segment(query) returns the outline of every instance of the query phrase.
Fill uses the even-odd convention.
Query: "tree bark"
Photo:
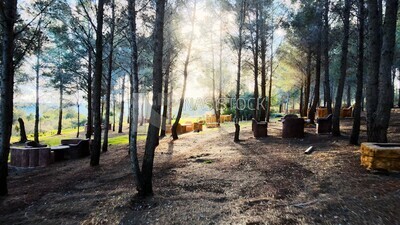
[[[175,122],[172,127],[172,134],[173,140],[177,140],[178,139],[177,128],[181,118],[182,114],[185,97],[186,87],[187,86],[188,68],[190,60],[192,45],[192,44],[194,37],[194,26],[196,11],[196,0],[194,2],[194,4],[193,11],[191,19],[191,25],[192,27],[190,37],[187,54],[186,57],[184,65],[184,79],[182,92],[178,111],[177,116]]]
[[[93,103],[94,125],[94,138],[92,142],[91,151],[91,157],[90,166],[98,166],[100,161],[101,139],[101,96],[102,74],[103,70],[102,66],[103,48],[103,24],[104,4],[104,0],[98,0],[97,20],[96,39],[96,49],[95,66],[93,98]]]
[[[111,28],[110,29],[110,49],[108,67],[108,71],[106,85],[107,85],[106,89],[106,93],[105,106],[106,107],[104,127],[105,127],[104,132],[103,144],[102,149],[103,152],[107,152],[108,148],[108,136],[109,132],[110,116],[110,112],[111,102],[110,104],[111,96],[111,84],[112,80],[113,62],[114,43],[115,23],[115,0],[112,0],[111,4],[112,4]]]
[[[338,85],[338,89],[336,95],[335,103],[335,107],[332,120],[332,134],[335,136],[340,136],[340,112],[342,104],[342,100],[348,65],[347,67],[348,49],[349,36],[350,24],[350,18],[351,0],[345,0],[344,13],[344,17],[343,21],[344,25],[343,36],[344,34],[341,50],[342,51],[341,55],[340,76]]]
[[[124,97],[125,91],[125,74],[123,77],[122,85],[121,102],[120,116],[119,121],[118,133],[122,133],[123,131],[123,124],[124,114],[124,110],[125,100],[124,102],[125,96]]]
[[[330,31],[329,18],[329,8],[330,0],[325,0],[324,13],[324,23],[323,44],[323,52],[324,58],[323,56],[324,62],[324,79],[325,77],[324,84],[324,96],[326,104],[328,110],[328,114],[332,114],[332,99],[330,89],[330,72],[329,65],[330,67],[329,52],[329,35]]]
[[[368,40],[367,49],[368,50],[367,55],[368,62],[367,79],[366,95],[367,123],[367,129],[368,141],[373,141],[379,139],[375,135],[374,131],[375,127],[375,112],[378,105],[378,85],[379,81],[378,79],[379,75],[380,55],[381,50],[380,39],[380,19],[379,10],[378,4],[376,0],[367,0],[368,14],[368,33],[369,35],[367,39]]]
[[[379,82],[378,87],[379,91],[378,98],[378,104],[375,115],[375,124],[374,128],[371,132],[371,138],[369,135],[368,139],[372,138],[372,140],[381,143],[385,143],[388,141],[387,136],[387,130],[388,130],[391,113],[391,104],[392,100],[391,95],[391,73],[393,62],[396,37],[396,28],[398,8],[398,0],[386,0],[386,6],[384,23],[383,27],[382,48],[380,60],[379,77]]]
[[[17,0],[9,0],[5,1],[1,0],[2,10],[0,18],[3,28],[1,35],[2,35],[2,67],[0,83],[0,96],[1,94],[0,103],[0,196],[4,196],[8,194],[7,182],[8,170],[8,158],[10,147],[10,141],[12,130],[13,107],[14,79],[15,70],[13,57],[14,55],[15,44],[14,27],[17,17]]]
[[[351,105],[351,84],[349,83],[347,83],[347,94],[346,107],[350,107]]]
[[[80,132],[80,105],[78,101],[77,104],[77,133],[76,138],[79,138]]]
[[[359,144],[359,139],[361,119],[362,103],[363,88],[364,58],[364,37],[365,15],[365,11],[364,0],[358,0],[359,15],[358,46],[358,54],[357,77],[357,87],[355,101],[354,114],[354,118],[352,130],[350,137],[350,144],[357,145]]]
[[[165,6],[166,0],[156,0],[156,16],[154,32],[154,43],[153,48],[154,52],[153,59],[153,91],[152,108],[149,127],[147,136],[144,156],[143,161],[142,171],[143,177],[143,188],[142,195],[150,195],[153,193],[152,184],[153,167],[154,159],[154,155],[155,149],[159,143],[159,138],[161,105],[162,85],[162,80],[163,72],[162,74],[163,48],[163,41],[164,19]]]

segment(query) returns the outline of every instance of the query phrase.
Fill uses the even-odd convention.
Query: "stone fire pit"
[[[400,171],[400,143],[384,143],[386,144],[378,143],[362,143],[361,148],[361,165],[366,167],[369,170],[377,170],[396,171]]]

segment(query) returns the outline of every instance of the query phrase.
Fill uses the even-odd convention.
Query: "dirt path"
[[[359,166],[358,147],[348,146],[346,137],[334,138],[329,135],[316,136],[313,129],[307,129],[306,139],[280,139],[280,123],[271,123],[269,129],[270,137],[263,139],[252,138],[250,124],[242,125],[241,137],[244,141],[238,144],[233,143],[233,125],[227,125],[220,129],[208,130],[199,134],[194,133],[183,135],[178,141],[162,140],[156,152],[154,186],[155,197],[142,200],[131,200],[136,191],[132,181],[129,160],[126,153],[126,147],[112,148],[108,153],[101,155],[101,166],[97,168],[89,168],[89,159],[68,161],[35,171],[13,172],[10,177],[10,196],[0,201],[0,224],[183,224],[364,224],[400,224],[400,215],[398,211],[400,204],[400,174],[378,175],[369,173]],[[304,150],[311,145],[317,149],[312,155],[303,155]],[[349,132],[349,122],[344,120],[344,136]],[[391,138],[399,140],[396,132]]]

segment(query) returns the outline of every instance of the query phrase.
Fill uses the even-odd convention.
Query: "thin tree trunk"
[[[110,41],[110,49],[108,67],[107,81],[106,94],[105,104],[106,104],[105,120],[104,125],[105,129],[104,130],[104,134],[102,150],[103,152],[107,152],[108,148],[108,136],[109,132],[110,116],[110,109],[111,103],[110,105],[111,95],[111,84],[112,80],[113,62],[114,41],[115,25],[115,0],[112,0],[111,5],[112,3],[112,13],[110,33],[111,34]]]
[[[77,133],[76,138],[79,138],[80,132],[80,105],[78,101],[77,104]]]
[[[258,108],[259,104],[258,103],[259,95],[258,84],[259,64],[259,42],[260,22],[262,21],[259,17],[259,8],[260,4],[258,3],[257,2],[256,17],[256,28],[255,41],[254,39],[255,44],[254,49],[254,54],[253,58],[254,62],[254,96],[255,106],[253,112],[253,118],[258,121],[259,121],[258,114]]]
[[[173,89],[174,87],[172,82],[169,82],[170,84],[169,103],[168,101],[168,125],[171,125],[172,123],[172,117],[173,101]],[[170,74],[170,77],[172,77],[172,74]]]
[[[150,123],[147,136],[144,156],[143,161],[142,171],[143,177],[143,190],[142,195],[150,195],[153,193],[152,184],[153,167],[154,159],[154,155],[155,149],[159,143],[159,138],[161,105],[160,102],[162,90],[162,80],[163,72],[162,74],[163,48],[163,36],[164,18],[165,6],[166,0],[156,0],[156,16],[154,32],[154,43],[153,50],[154,48],[153,63],[153,101],[150,120]]]
[[[166,127],[167,119],[168,107],[168,103],[169,95],[168,97],[169,89],[169,85],[170,67],[171,60],[170,57],[170,52],[168,52],[167,54],[166,61],[167,59],[165,74],[164,79],[163,102],[162,119],[161,132],[160,137],[165,137],[166,135]]]
[[[92,51],[90,47],[89,46],[88,63],[88,68],[87,81],[88,83],[87,90],[88,107],[87,105],[88,110],[87,123],[86,138],[89,139],[91,138],[93,131],[93,115],[92,108],[93,110],[92,103]]]
[[[8,194],[7,182],[8,170],[8,158],[10,147],[10,140],[12,131],[13,109],[14,77],[14,71],[15,71],[13,58],[15,41],[14,36],[14,27],[17,17],[17,0],[9,0],[7,1],[1,1],[2,9],[2,13],[0,13],[0,17],[3,28],[1,35],[2,35],[2,67],[0,83],[0,92],[1,96],[0,101],[0,196],[4,196]]]
[[[348,81],[347,86],[347,96],[346,107],[350,107],[351,105],[351,85]]]
[[[61,135],[62,131],[62,125],[63,109],[63,91],[62,78],[61,80],[59,90],[59,109],[58,126],[57,135]]]
[[[299,106],[299,112],[302,118],[305,115],[301,113],[303,113],[303,106],[304,90],[304,82],[302,82],[302,85],[300,89],[300,93]]]
[[[308,116],[308,111],[310,99],[311,78],[312,72],[311,63],[312,65],[312,53],[310,49],[309,50],[307,54],[307,71],[305,85],[304,101],[303,114],[304,116]]]
[[[129,149],[131,160],[133,175],[136,185],[137,189],[139,193],[143,193],[144,189],[143,177],[140,170],[138,158],[137,153],[137,132],[138,124],[139,102],[139,89],[138,66],[138,56],[136,26],[136,0],[128,0],[128,11],[130,32],[131,46],[132,49],[131,54],[131,66],[132,76],[130,80],[131,84],[130,92],[131,92],[132,99],[130,103],[131,113],[131,122],[129,125],[130,132],[129,138],[130,142]]]
[[[194,2],[194,4],[193,11],[191,19],[191,26],[192,26],[190,39],[189,42],[188,49],[185,62],[184,65],[184,77],[183,88],[180,101],[178,112],[174,125],[172,127],[172,134],[173,140],[177,140],[178,138],[177,128],[181,118],[182,114],[185,97],[186,87],[187,86],[188,68],[191,54],[192,44],[194,37],[194,27],[196,11],[196,0]]]
[[[219,39],[220,39],[219,46],[219,88],[218,107],[217,105],[218,109],[217,117],[218,121],[220,121],[221,111],[222,91],[222,84],[223,80],[222,71],[222,40],[223,42],[222,35],[222,3],[221,1],[220,22]],[[171,108],[172,110],[172,107]]]
[[[116,118],[116,103],[115,92],[113,92],[113,120],[112,131],[115,132]]]
[[[144,122],[145,122],[144,119],[145,121],[144,110],[145,101],[146,97],[145,95],[146,94],[142,95],[141,110],[140,116],[141,114],[140,126],[143,126]]]
[[[330,75],[329,64],[330,66],[329,57],[329,35],[330,31],[329,18],[329,8],[330,0],[325,0],[324,13],[324,23],[323,44],[323,50],[324,58],[323,56],[324,62],[324,97],[328,111],[328,114],[332,114],[332,99],[330,89]]]
[[[316,67],[315,84],[312,104],[310,108],[310,111],[308,115],[308,120],[309,118],[311,123],[314,123],[316,109],[319,103],[320,97],[320,85],[321,65],[321,36],[320,32],[318,32],[318,36],[317,40],[318,40],[316,52]],[[318,20],[318,30],[321,30],[322,26],[322,20]]]
[[[216,91],[216,82],[215,65],[215,55],[213,46],[211,47],[212,61],[212,97],[214,113],[216,117],[216,121],[218,124],[218,126],[220,126],[220,122],[218,112],[217,106]],[[211,31],[211,43],[213,43],[213,34]]]
[[[261,47],[260,45],[261,51],[261,102],[260,117],[260,121],[265,121],[266,119],[267,113],[266,92],[266,57],[267,45],[266,47],[265,20],[264,5],[265,4],[261,3],[260,10],[260,17],[262,22],[261,25],[260,31]]]
[[[238,53],[238,57],[237,74],[236,95],[236,99],[235,120],[235,127],[234,142],[238,142],[240,141],[239,137],[240,133],[240,126],[239,122],[240,118],[240,88],[241,70],[242,56],[242,49],[243,45],[242,34],[243,29],[245,20],[246,4],[246,0],[242,0],[240,9],[239,26],[239,32]],[[264,111],[265,113],[265,109],[264,107]]]
[[[272,17],[272,30],[270,48],[270,70],[269,85],[268,104],[267,112],[268,112],[266,120],[269,122],[271,114],[271,110],[272,92],[273,74],[273,70],[274,62],[273,64],[274,58],[273,44],[274,40],[274,21]]]
[[[118,133],[122,133],[123,131],[123,127],[124,111],[125,100],[124,102],[125,97],[124,94],[125,96],[125,74],[123,77],[122,85],[121,102],[121,108],[120,113],[119,124]]]
[[[365,15],[365,11],[364,0],[358,0],[359,4],[358,3],[359,13],[359,19],[358,50],[358,54],[357,77],[357,87],[355,101],[354,114],[354,118],[352,130],[350,138],[350,144],[357,145],[359,144],[359,139],[361,119],[361,112],[362,108],[361,104],[362,102],[363,85],[364,63],[364,37]]]
[[[94,125],[94,138],[92,142],[91,151],[91,158],[90,165],[95,166],[99,165],[100,158],[101,142],[101,122],[102,124],[101,117],[101,96],[102,74],[103,70],[102,66],[103,48],[103,24],[104,4],[104,0],[98,0],[97,20],[96,39],[96,48],[95,67],[94,82],[93,103]]]
[[[340,76],[336,95],[335,106],[332,121],[332,134],[335,136],[341,136],[340,129],[340,113],[342,102],[344,88],[348,65],[347,61],[348,55],[349,29],[350,31],[350,18],[351,0],[345,0],[344,13],[344,17],[343,21],[344,25],[343,35],[344,35],[341,48],[342,52],[341,55]]]
[[[34,134],[34,141],[38,143],[39,143],[39,100],[39,81],[40,69],[41,49],[41,37],[39,36],[37,48],[37,54],[36,73],[36,96],[35,115]],[[41,35],[40,28],[40,24],[41,20],[39,20],[39,35]]]

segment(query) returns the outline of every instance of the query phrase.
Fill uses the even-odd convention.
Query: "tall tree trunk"
[[[234,142],[238,142],[240,141],[239,137],[240,133],[240,123],[239,125],[240,115],[240,86],[241,72],[242,54],[243,40],[242,33],[244,26],[245,21],[246,3],[247,5],[246,0],[242,0],[240,8],[239,23],[239,33],[238,52],[237,76],[236,93],[236,99],[235,120],[235,127]],[[264,111],[265,113],[265,108],[264,107]],[[264,120],[265,118],[265,114],[264,115]]]
[[[223,80],[222,71],[222,41],[223,43],[222,34],[222,27],[223,29],[222,20],[222,1],[221,3],[220,20],[219,39],[219,88],[218,107],[217,105],[218,109],[217,118],[219,122],[220,120],[221,114],[221,110],[222,92],[222,84]]]
[[[347,94],[346,107],[350,107],[351,105],[351,85],[348,81],[347,86]]]
[[[191,26],[192,26],[190,39],[189,42],[188,49],[185,62],[184,65],[184,77],[183,88],[182,92],[178,111],[177,116],[175,122],[172,127],[172,134],[173,140],[177,140],[178,139],[177,128],[181,118],[182,114],[185,97],[186,87],[187,86],[188,68],[190,60],[192,45],[192,44],[194,37],[194,28],[196,9],[196,0],[194,2],[194,4],[193,11],[191,19]]]
[[[387,136],[387,132],[389,125],[391,110],[391,102],[393,101],[391,97],[391,72],[393,64],[396,34],[396,27],[398,8],[398,0],[386,0],[386,6],[384,23],[383,27],[382,48],[380,60],[379,77],[379,84],[378,88],[379,92],[378,97],[378,105],[375,114],[375,121],[374,128],[371,132],[371,136],[368,136],[368,140],[381,143],[385,143],[388,141]]]
[[[261,51],[261,99],[260,120],[261,121],[265,121],[266,119],[267,113],[266,92],[266,50],[267,52],[266,38],[265,29],[266,31],[265,24],[265,18],[264,5],[262,2],[260,5],[260,14],[261,24],[260,31],[261,47],[260,45]]]
[[[112,3],[112,12],[110,36],[110,49],[108,67],[107,81],[106,94],[105,104],[106,104],[105,120],[104,125],[105,129],[104,130],[104,134],[102,150],[103,152],[107,152],[108,148],[108,136],[109,132],[110,116],[110,112],[111,102],[110,104],[111,96],[111,84],[112,80],[113,62],[114,41],[115,25],[115,0],[112,0],[111,5]]]
[[[358,0],[359,15],[358,46],[358,54],[357,77],[357,87],[355,101],[354,114],[354,118],[352,130],[350,138],[350,144],[357,145],[359,144],[359,139],[361,119],[361,114],[362,106],[361,107],[362,100],[363,90],[364,56],[364,43],[365,15],[365,11],[364,0]]]
[[[211,47],[212,61],[212,97],[214,113],[216,117],[216,121],[218,124],[218,126],[220,126],[220,122],[218,112],[217,106],[216,91],[216,82],[215,65],[215,55],[213,46]],[[211,31],[211,43],[213,43],[213,34]]]
[[[351,0],[345,0],[344,13],[343,24],[344,22],[343,35],[344,35],[341,48],[341,55],[340,76],[338,85],[338,89],[336,94],[335,107],[332,120],[332,134],[335,136],[340,136],[340,113],[345,82],[347,71],[348,65],[347,67],[348,49],[349,36],[350,24],[350,18]]]
[[[61,135],[62,131],[62,125],[63,109],[63,91],[62,78],[61,80],[59,90],[59,109],[58,126],[57,135]]]
[[[125,96],[124,97],[125,93],[125,74],[123,77],[122,85],[121,102],[121,107],[120,111],[119,124],[118,133],[122,133],[123,131],[123,124],[124,114],[124,110],[125,100],[124,102]]]
[[[311,80],[312,70],[311,65],[312,67],[312,53],[310,49],[309,49],[307,53],[307,68],[305,85],[304,96],[303,112],[303,116],[308,116],[308,111],[310,99]]]
[[[91,138],[93,131],[93,115],[92,108],[93,110],[92,103],[92,51],[91,47],[88,47],[88,72],[87,77],[87,98],[88,104],[87,108],[88,110],[87,123],[86,138],[89,139]]]
[[[116,103],[115,92],[113,92],[113,120],[112,131],[115,132],[116,118]]]
[[[299,112],[302,118],[304,116],[303,112],[303,108],[304,94],[304,82],[302,82],[302,85],[300,89],[300,93],[299,106]]]
[[[41,37],[39,36],[38,41],[38,43],[36,47],[37,48],[37,52],[36,57],[37,55],[36,72],[36,95],[35,114],[34,135],[34,141],[38,143],[39,143],[39,99],[39,81],[40,69],[41,49]],[[39,19],[39,34],[40,36],[41,35],[40,26],[41,19],[40,21]]]
[[[103,70],[102,66],[103,48],[103,24],[104,4],[104,0],[98,0],[97,20],[96,39],[96,49],[95,66],[93,98],[93,103],[94,125],[94,138],[92,142],[91,151],[91,158],[90,165],[95,166],[99,165],[100,158],[101,142],[101,111],[100,113],[101,107],[101,96],[102,74]]]
[[[169,83],[170,69],[170,65],[171,61],[170,56],[171,56],[169,51],[172,51],[170,50],[169,49],[166,58],[167,63],[166,64],[166,68],[164,78],[163,102],[162,117],[161,132],[160,137],[165,137],[166,135],[166,128],[168,109],[169,89]]]
[[[260,24],[262,20],[260,20],[259,15],[259,9],[260,5],[261,4],[257,3],[256,16],[256,31],[255,38],[254,43],[255,41],[254,48],[254,54],[253,58],[254,62],[254,96],[255,106],[253,112],[253,118],[259,122],[258,113],[259,106],[258,102],[259,96],[258,84],[259,64],[259,40]]]
[[[325,0],[324,13],[324,22],[323,43],[323,52],[324,58],[323,56],[324,62],[324,96],[326,104],[328,110],[328,114],[332,114],[332,101],[330,89],[330,74],[329,67],[330,63],[329,56],[329,35],[330,31],[329,18],[329,10],[330,0]]]
[[[168,101],[168,125],[171,125],[172,123],[172,118],[173,102],[173,91],[174,89],[173,82],[169,82],[170,84],[169,103]],[[172,74],[170,74],[170,77],[172,77]]]
[[[139,110],[141,111],[140,114],[141,115],[140,126],[143,126],[144,122],[145,122],[144,119],[145,121],[144,108],[146,96],[146,93],[142,95],[141,109]]]
[[[320,85],[321,65],[321,35],[318,31],[318,40],[316,52],[316,67],[315,84],[312,104],[310,108],[310,111],[308,115],[308,119],[310,119],[310,123],[314,123],[316,109],[319,103],[320,97]],[[321,30],[322,26],[322,20],[318,20],[318,30]]]
[[[367,125],[368,141],[373,141],[378,139],[373,132],[375,123],[375,116],[374,116],[378,103],[378,87],[379,79],[378,81],[379,71],[381,46],[380,43],[380,19],[379,10],[378,4],[376,0],[367,0],[368,11],[368,33],[369,35],[367,39],[368,41],[368,50],[367,54],[368,58],[367,83],[366,91],[366,95],[367,121]]]
[[[391,104],[391,108],[393,108],[395,104],[394,105],[395,97],[395,86],[396,70],[397,70],[394,66],[392,69],[392,73],[391,88],[391,100],[392,98]]]
[[[154,160],[154,156],[155,148],[159,145],[159,140],[160,120],[161,106],[160,102],[162,90],[162,80],[163,72],[162,74],[163,48],[163,36],[164,18],[165,6],[166,0],[156,0],[156,16],[154,32],[154,43],[153,47],[154,51],[153,60],[153,100],[149,127],[147,136],[144,156],[143,161],[142,171],[143,175],[143,190],[142,195],[150,195],[153,193],[152,184],[153,166]]]
[[[3,26],[2,34],[2,67],[0,83],[0,96],[1,94],[0,103],[0,196],[4,196],[8,194],[7,182],[8,170],[8,158],[10,147],[10,141],[12,130],[13,109],[14,77],[14,71],[15,71],[13,58],[14,54],[15,37],[14,36],[14,27],[17,17],[17,0],[9,0],[5,1],[1,0],[2,11],[0,15],[1,22]]]
[[[269,85],[268,104],[267,112],[268,112],[266,120],[269,122],[271,114],[271,110],[272,92],[273,74],[273,70],[274,62],[273,64],[274,58],[274,52],[273,48],[274,36],[274,29],[275,31],[274,25],[274,21],[272,17],[272,30],[270,48],[270,70]]]
[[[77,105],[77,133],[76,138],[79,138],[80,132],[80,105],[78,100]]]
[[[131,122],[129,125],[130,132],[129,137],[130,142],[129,149],[132,167],[133,175],[136,186],[139,193],[143,193],[144,189],[143,177],[140,170],[138,158],[137,153],[137,131],[138,125],[139,103],[139,88],[138,65],[138,53],[137,44],[136,21],[136,0],[128,0],[128,12],[130,32],[131,46],[132,49],[131,54],[131,67],[132,75],[130,79],[131,85],[130,91],[131,93],[132,99],[130,102],[131,113],[130,111],[131,118]]]

